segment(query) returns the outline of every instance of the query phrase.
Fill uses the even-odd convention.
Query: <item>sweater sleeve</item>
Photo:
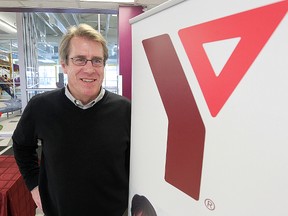
[[[23,113],[12,136],[13,144],[13,149],[16,162],[28,188],[30,191],[38,185],[39,167],[39,162],[38,155],[36,150],[38,147],[38,141],[35,135],[35,118],[33,114],[33,109],[32,100],[30,100]]]

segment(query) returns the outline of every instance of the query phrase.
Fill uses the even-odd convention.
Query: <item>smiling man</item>
[[[102,88],[105,64],[108,57],[108,52],[105,39],[98,32],[88,25],[80,24],[79,26],[70,28],[60,44],[59,50],[61,65],[68,78],[68,85],[62,88],[34,96],[27,105],[12,137],[15,157],[21,172],[36,204],[42,210],[46,216],[65,216],[98,215],[121,216],[128,207],[128,188],[130,145],[131,103],[126,98],[110,92]],[[40,166],[36,151],[39,142],[42,148]]]

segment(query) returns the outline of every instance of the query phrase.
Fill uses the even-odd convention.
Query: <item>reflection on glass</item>
[[[103,82],[103,87],[113,92],[121,94],[119,82],[122,82],[119,78],[118,65],[118,19],[117,14],[73,13],[58,13],[32,12],[30,13],[23,13],[23,25],[24,51],[24,57],[26,69],[26,91],[28,100],[36,94],[65,86],[67,83],[67,78],[63,73],[60,66],[58,54],[58,46],[62,36],[71,25],[77,25],[80,23],[86,23],[90,25],[100,32],[106,38],[109,51],[109,58],[106,63],[105,70],[105,78]],[[11,25],[13,29],[5,33],[5,37],[0,28],[0,76],[6,74],[12,83],[10,88],[11,92],[21,99],[19,68],[17,35],[15,30],[17,26],[12,26],[13,19],[16,24],[16,13],[12,13],[0,12],[0,18]],[[5,91],[6,96],[11,96]],[[8,68],[12,63],[13,67]]]
[[[16,97],[20,98],[20,89],[18,88],[20,85],[19,68],[18,61],[17,48],[15,40],[1,40],[0,38],[0,83],[1,99],[5,99],[16,98]]]
[[[90,25],[101,32],[108,42],[109,54],[110,57],[107,62],[106,69],[106,80],[104,80],[104,87],[114,92],[118,93],[118,51],[117,32],[118,21],[117,16],[113,16],[110,14],[81,14],[59,13],[26,13],[25,21],[28,22],[26,26],[34,26],[36,29],[30,29],[25,32],[27,40],[32,39],[28,48],[26,53],[29,57],[29,52],[35,52],[32,45],[36,46],[37,52],[37,64],[26,65],[32,69],[26,71],[27,77],[27,88],[45,88],[45,89],[61,87],[67,83],[66,78],[63,74],[59,65],[58,50],[58,46],[62,36],[66,31],[66,29],[72,25],[77,25],[80,23],[86,23]],[[27,37],[28,34],[31,37]]]

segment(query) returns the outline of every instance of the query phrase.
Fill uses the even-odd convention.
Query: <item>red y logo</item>
[[[286,15],[288,7],[288,1],[283,1],[278,3],[259,8],[227,17],[180,30],[179,34],[197,78],[212,116],[216,116],[230,96],[266,43],[284,16]],[[167,148],[165,175],[165,180],[198,201],[199,198],[203,157],[205,134],[205,128],[195,100],[188,83],[175,50],[169,36],[167,34],[144,40],[143,45],[169,121],[168,129]],[[238,45],[230,57],[219,76],[215,75],[208,58],[202,46],[204,43],[231,38],[240,37],[241,39]]]

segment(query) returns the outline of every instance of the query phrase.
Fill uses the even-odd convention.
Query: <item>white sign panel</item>
[[[203,216],[236,216],[251,215],[272,216],[288,216],[288,156],[288,16],[288,1],[262,0],[238,0],[234,1],[222,0],[207,0],[195,1],[186,1],[171,1],[131,20],[132,26],[133,54],[132,83],[132,129],[129,214],[133,215],[166,216],[192,215]]]

